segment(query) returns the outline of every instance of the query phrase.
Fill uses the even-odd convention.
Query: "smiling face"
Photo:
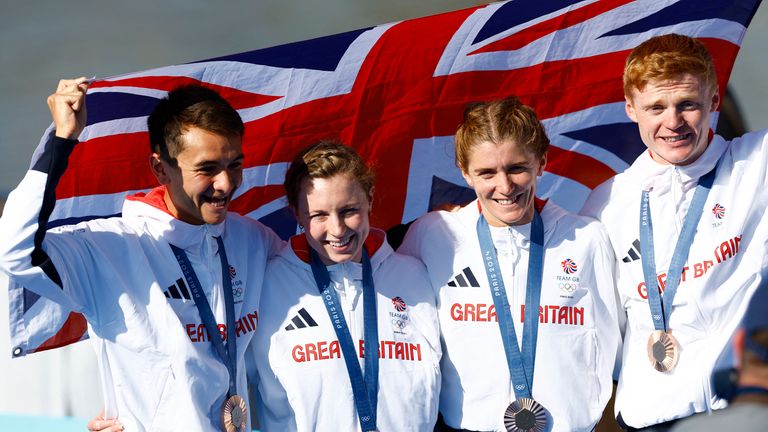
[[[370,230],[369,217],[371,206],[371,197],[350,174],[338,174],[329,178],[306,178],[302,181],[298,196],[298,206],[296,210],[296,218],[305,229],[305,234],[310,245],[318,254],[325,265],[350,261],[361,262],[362,248]]]
[[[659,81],[651,80],[640,90],[635,87],[626,99],[626,111],[631,120],[638,123],[641,139],[649,149],[654,160],[662,164],[686,165],[695,161],[705,150],[709,142],[710,113],[716,110],[719,104],[719,96],[717,91],[704,83],[701,78],[690,74],[683,74],[674,79]]]
[[[226,137],[195,127],[191,127],[182,134],[183,150],[176,157],[176,167],[166,161],[156,152],[151,157],[152,169],[159,182],[167,187],[165,201],[169,210],[177,219],[194,225],[222,223],[225,219],[228,207],[235,191],[242,181],[242,170],[243,154],[240,136]]]
[[[546,161],[546,154],[537,158],[533,153],[522,148],[512,140],[504,140],[499,144],[486,141],[474,145],[469,152],[467,168],[462,174],[467,182],[475,191],[482,207],[483,215],[491,226],[521,225],[529,223],[533,217],[536,182],[536,177],[542,174]]]

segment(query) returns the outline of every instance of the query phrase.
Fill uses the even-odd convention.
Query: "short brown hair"
[[[184,85],[170,91],[167,96],[158,103],[148,119],[148,125],[151,151],[160,155],[163,160],[175,166],[178,154],[182,152],[184,147],[183,135],[190,127],[196,127],[215,134],[226,137],[242,137],[245,129],[241,118],[237,112],[226,100],[213,90],[197,85]]]
[[[298,153],[292,161],[285,175],[284,187],[289,205],[294,209],[298,209],[298,198],[304,179],[329,178],[342,174],[349,175],[359,183],[370,199],[373,189],[375,177],[373,172],[353,149],[338,142],[332,141],[321,141],[306,148]]]
[[[649,81],[670,80],[687,73],[698,77],[707,85],[709,90],[714,91],[717,87],[717,76],[711,55],[707,49],[700,41],[687,36],[676,34],[669,34],[654,37],[644,42],[632,50],[626,60],[623,77],[624,90],[625,96],[632,97],[632,89],[642,90]]]
[[[503,100],[479,103],[469,105],[465,111],[463,123],[459,126],[455,138],[456,163],[462,171],[467,172],[469,163],[469,154],[472,147],[486,141],[491,142],[498,145],[504,141],[511,140],[524,149],[531,152],[538,158],[542,157],[546,152],[550,142],[542,125],[532,108],[521,103],[517,97],[510,97]]]

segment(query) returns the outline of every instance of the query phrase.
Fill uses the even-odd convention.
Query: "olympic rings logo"
[[[564,283],[559,283],[559,288],[564,291],[570,293],[571,293],[575,292],[578,287],[579,286],[575,283],[566,282]]]
[[[407,324],[404,320],[396,319],[393,318],[391,321],[392,325],[397,328],[401,330],[404,329],[404,328]]]
[[[241,287],[236,287],[232,289],[233,296],[236,297],[241,297],[243,293],[243,288]]]

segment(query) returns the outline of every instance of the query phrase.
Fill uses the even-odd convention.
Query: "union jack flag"
[[[87,98],[89,121],[57,190],[57,203],[51,218],[53,226],[119,214],[125,195],[150,189],[156,184],[147,164],[149,151],[146,120],[158,99],[182,83],[201,83],[222,93],[246,121],[244,182],[230,209],[265,222],[284,238],[296,233],[296,225],[283,197],[282,180],[289,161],[296,151],[320,139],[335,138],[354,147],[378,172],[372,224],[384,228],[415,219],[438,204],[469,201],[475,194],[466,188],[453,160],[453,136],[467,103],[515,95],[538,112],[552,141],[546,171],[539,181],[538,194],[576,212],[592,188],[624,169],[644,149],[635,126],[625,116],[621,76],[627,51],[654,35],[675,32],[700,38],[714,55],[721,90],[725,89],[735,57],[760,0],[562,0],[556,1],[516,0],[373,27],[281,46],[102,79],[92,85]],[[17,286],[11,293],[12,344],[17,355],[53,348],[85,337],[85,321]]]
[[[563,271],[567,274],[571,274],[575,273],[578,269],[578,268],[577,264],[571,259],[569,258],[561,262],[561,267],[562,265]]]

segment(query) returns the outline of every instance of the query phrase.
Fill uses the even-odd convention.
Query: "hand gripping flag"
[[[156,184],[147,164],[149,150],[146,120],[158,99],[180,84],[199,83],[219,91],[240,113],[246,124],[244,181],[230,209],[263,221],[285,238],[296,232],[296,224],[287,208],[281,183],[288,163],[298,150],[321,139],[337,139],[355,148],[378,172],[372,224],[384,228],[412,220],[439,204],[472,200],[453,159],[453,137],[467,103],[515,95],[538,112],[552,141],[546,171],[539,181],[538,194],[576,212],[592,188],[626,168],[643,149],[636,127],[625,115],[621,76],[627,52],[653,35],[675,32],[700,38],[714,55],[721,92],[726,84],[746,29],[759,4],[759,0],[564,0],[558,1],[516,0],[373,27],[326,37],[186,64],[159,68],[100,80],[92,85],[87,97],[88,123],[57,190],[57,203],[51,218],[52,226],[119,214],[125,195],[150,189]],[[12,348],[16,356],[61,346],[86,337],[86,324],[81,316],[62,309],[18,286],[11,290]]]

